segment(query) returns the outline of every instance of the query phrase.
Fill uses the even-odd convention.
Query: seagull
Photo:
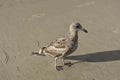
[[[69,36],[66,38],[59,38],[51,42],[51,43],[44,47],[40,48],[39,52],[32,52],[32,56],[33,55],[37,56],[35,55],[47,56],[51,56],[55,58],[55,68],[58,72],[59,71],[63,70],[63,66],[65,65],[70,66],[73,64],[70,62],[65,63],[64,61],[64,57],[68,56],[69,55],[75,51],[77,49],[78,45],[78,31],[82,31],[86,33],[88,33],[88,31],[84,28],[82,27],[80,23],[76,22],[75,22],[71,24],[69,28]],[[63,63],[63,65],[61,66],[57,65],[58,58],[59,59],[61,59]]]

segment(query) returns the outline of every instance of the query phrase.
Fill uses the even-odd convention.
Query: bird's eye
[[[76,26],[76,28],[79,28],[79,26]]]

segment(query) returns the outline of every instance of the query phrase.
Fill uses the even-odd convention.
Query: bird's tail
[[[38,51],[40,52],[32,52],[32,55],[37,56],[45,56],[45,53],[44,55],[43,50],[47,47],[43,47]]]

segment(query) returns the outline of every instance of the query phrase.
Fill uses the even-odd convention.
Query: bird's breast
[[[65,56],[69,55],[74,52],[77,48],[78,47],[78,43],[77,42],[73,44],[70,44],[70,46]]]
[[[71,48],[71,52],[73,52],[77,49],[78,45],[77,42],[76,44],[75,42]]]

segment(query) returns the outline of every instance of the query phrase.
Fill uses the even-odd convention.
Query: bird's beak
[[[84,28],[81,30],[84,31],[86,33],[88,33],[88,31]]]

